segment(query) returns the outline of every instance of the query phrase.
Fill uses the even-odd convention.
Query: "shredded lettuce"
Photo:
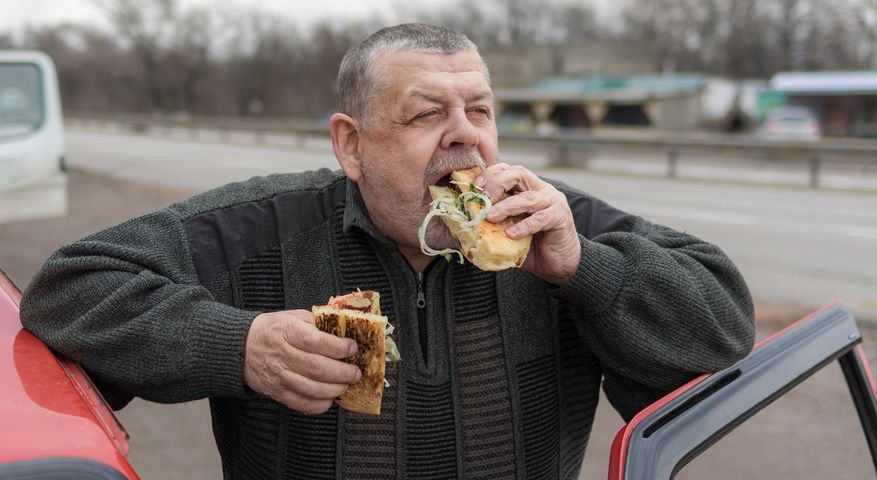
[[[461,193],[454,192],[454,198],[443,197],[435,199],[430,205],[430,209],[423,221],[418,231],[418,235],[422,252],[426,255],[432,256],[441,255],[450,263],[455,253],[459,258],[459,264],[464,263],[465,255],[457,249],[448,248],[440,250],[436,250],[428,246],[425,239],[426,230],[429,223],[435,216],[444,216],[459,224],[461,229],[474,228],[482,222],[488,214],[492,205],[488,196],[483,193],[483,189],[471,183],[451,181],[452,184],[468,186],[469,190]],[[470,202],[476,202],[482,207],[474,219],[469,207]]]
[[[392,338],[386,335],[385,340],[386,361],[392,362],[394,367],[401,361],[401,357],[397,346]]]
[[[394,326],[389,323],[387,323],[385,327],[385,346],[386,362],[392,362],[393,367],[396,367],[401,360],[401,356],[394,340],[390,336],[395,330]],[[390,387],[390,384],[386,378],[384,378],[384,387]]]

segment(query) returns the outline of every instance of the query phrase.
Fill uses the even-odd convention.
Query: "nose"
[[[449,118],[449,125],[442,139],[441,146],[444,149],[457,148],[461,147],[466,148],[472,148],[478,145],[479,141],[479,133],[477,129],[468,118],[464,111],[457,110],[452,113]]]

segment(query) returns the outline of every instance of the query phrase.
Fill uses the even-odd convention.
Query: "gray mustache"
[[[424,180],[425,184],[437,174],[454,170],[459,170],[479,166],[484,168],[486,164],[480,154],[476,149],[454,149],[445,154],[435,157],[431,163],[427,166]]]

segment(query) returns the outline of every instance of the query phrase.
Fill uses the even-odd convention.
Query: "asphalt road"
[[[594,194],[619,207],[673,227],[687,230],[722,246],[741,267],[759,304],[760,336],[767,335],[783,323],[836,297],[851,306],[859,319],[876,319],[877,195],[855,193],[655,179],[566,171],[545,171],[543,159],[506,153],[503,160],[522,164]],[[231,138],[228,144],[218,144],[209,138],[174,140],[69,131],[67,138],[70,164],[74,169],[70,179],[71,213],[63,219],[26,221],[0,225],[0,263],[21,285],[56,247],[147,210],[171,203],[198,191],[233,180],[280,171],[335,167],[326,142],[315,141],[296,151],[281,139],[269,141],[269,147],[250,146],[248,137]],[[868,478],[872,473],[861,433],[839,369],[832,366],[800,386],[756,416],[682,471],[678,478]],[[136,401],[117,414],[132,435],[130,460],[145,479],[219,478],[220,472],[205,401],[173,406]],[[605,478],[609,446],[622,422],[604,400],[600,406],[581,478]],[[865,326],[865,346],[873,362],[877,358],[872,327]]]

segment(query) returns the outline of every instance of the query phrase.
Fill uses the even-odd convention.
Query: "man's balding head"
[[[385,84],[378,70],[378,58],[387,53],[402,51],[435,54],[451,54],[465,50],[477,51],[477,46],[464,35],[450,28],[417,23],[412,23],[383,28],[349,49],[342,60],[338,75],[339,111],[357,119],[363,128],[367,129],[371,111],[372,101]],[[489,73],[485,64],[482,71],[489,82]]]

